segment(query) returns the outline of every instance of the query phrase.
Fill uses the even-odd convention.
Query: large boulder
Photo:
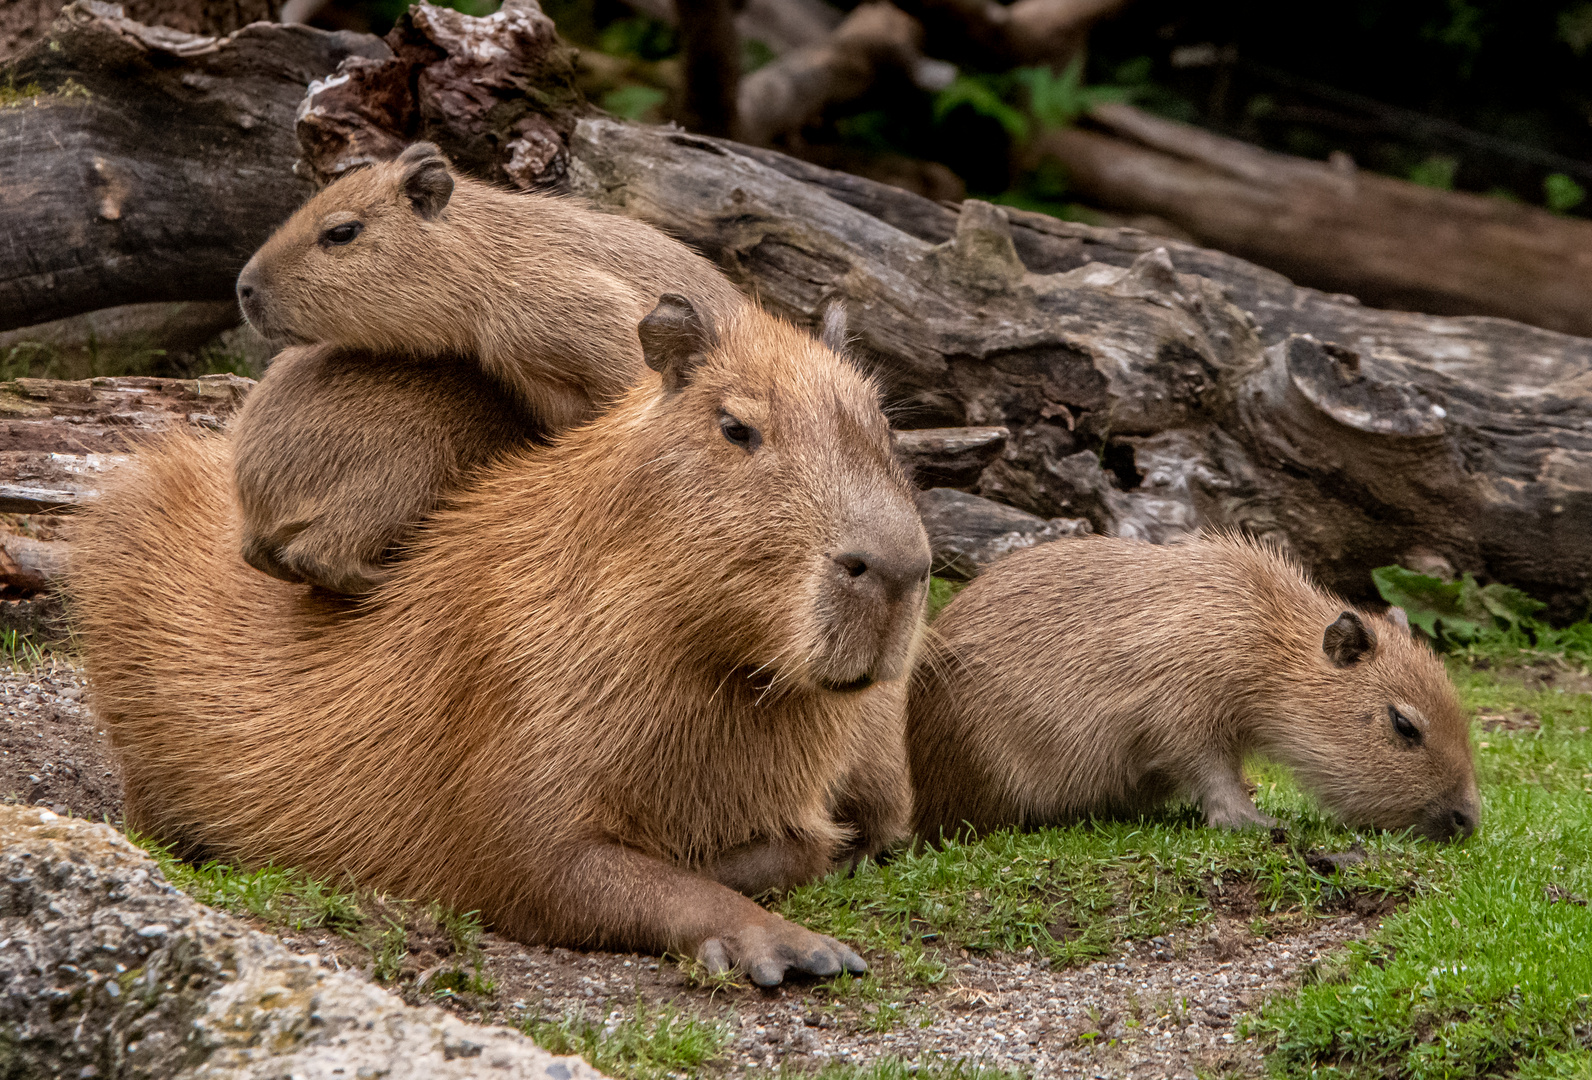
[[[156,864],[114,829],[31,807],[0,805],[0,1075],[12,1080],[70,1077],[139,1080],[324,1080],[500,1077],[545,1080],[599,1080],[603,1075],[575,1057],[554,1057],[511,1029],[470,1024],[436,1007],[414,1007],[354,975],[326,970],[317,961],[188,898],[166,882]]]

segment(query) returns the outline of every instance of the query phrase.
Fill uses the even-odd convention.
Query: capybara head
[[[1301,721],[1290,741],[1309,787],[1347,823],[1393,829],[1411,828],[1431,840],[1469,837],[1478,823],[1480,812],[1467,719],[1441,661],[1397,619],[1345,611],[1319,629],[1319,647],[1311,648],[1313,673],[1296,683],[1296,696],[1284,713]],[[1311,737],[1311,733],[1347,733],[1350,737]]]
[[[267,338],[290,343],[334,342],[403,352],[423,345],[444,349],[457,343],[442,338],[444,329],[415,316],[438,309],[434,298],[452,289],[455,267],[437,264],[438,250],[429,235],[447,227],[444,218],[455,189],[455,177],[435,144],[417,142],[392,161],[353,170],[311,198],[281,226],[247,263],[237,281],[237,296],[246,319]],[[359,340],[349,340],[350,326],[359,326]]]
[[[681,617],[700,620],[682,636],[697,643],[707,663],[757,658],[748,676],[767,683],[850,691],[905,675],[917,638],[929,577],[930,549],[903,470],[894,456],[875,385],[831,349],[783,322],[755,315],[732,316],[717,328],[683,296],[666,295],[638,328],[645,360],[661,376],[662,392],[648,409],[655,414],[635,432],[654,478],[673,489],[650,525],[661,535],[689,536],[692,541],[678,550],[689,565],[658,564],[660,572],[677,574],[681,591],[700,590],[709,602],[680,604]]]

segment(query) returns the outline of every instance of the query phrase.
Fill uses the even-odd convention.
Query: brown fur
[[[430,520],[390,580],[357,607],[253,573],[238,559],[238,514],[227,479],[228,442],[184,439],[141,453],[130,477],[102,496],[78,527],[71,580],[96,706],[125,768],[128,822],[188,849],[253,864],[273,861],[480,911],[501,930],[525,941],[700,954],[714,967],[737,961],[765,984],[792,966],[822,974],[861,964],[849,950],[780,919],[709,876],[755,891],[811,877],[851,838],[830,819],[834,807],[866,803],[864,848],[875,849],[905,825],[905,771],[878,765],[857,785],[841,782],[848,766],[897,734],[927,579],[929,549],[871,384],[796,329],[749,310],[725,326],[721,344],[662,365],[686,381],[676,393],[652,376],[594,423],[498,464]],[[752,452],[731,441],[726,416],[756,429],[762,443]],[[875,562],[859,575],[843,557],[859,551]]]
[[[1251,751],[1282,762],[1332,811],[1351,824],[1417,830],[1436,839],[1471,832],[1480,815],[1467,721],[1439,659],[1389,618],[1361,614],[1339,621],[1347,606],[1317,589],[1285,557],[1248,540],[1220,537],[1161,547],[1107,537],[1061,541],[1013,555],[990,569],[953,600],[933,626],[934,645],[919,668],[909,704],[908,745],[915,795],[915,832],[930,840],[962,830],[1056,823],[1090,815],[1138,814],[1180,793],[1200,805],[1213,825],[1273,824],[1255,808],[1244,786],[1240,762]],[[1397,734],[1389,708],[1394,705],[1423,730],[1418,745]]]
[[[345,595],[366,592],[390,575],[390,558],[447,493],[460,489],[468,477],[516,447],[528,445],[536,423],[482,373],[474,360],[371,355],[326,345],[287,348],[276,359],[232,425],[234,476],[242,522],[242,553],[246,562],[286,581],[306,581]]]
[[[310,199],[259,249],[239,277],[239,301],[252,324],[274,339],[336,346],[338,350],[267,373],[237,423],[235,454],[246,560],[267,574],[347,593],[366,592],[383,580],[392,547],[478,464],[506,449],[587,421],[632,386],[645,370],[635,327],[664,293],[683,293],[713,321],[743,308],[746,301],[712,264],[648,225],[597,211],[577,200],[505,191],[452,173],[434,145],[421,143],[391,162],[352,172]],[[326,231],[354,223],[361,229],[348,243],[330,243]],[[432,389],[426,384],[427,363],[435,366]],[[485,378],[464,369],[475,361]]]

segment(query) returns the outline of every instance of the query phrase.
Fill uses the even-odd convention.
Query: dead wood
[[[1018,0],[1008,5],[987,0],[900,0],[901,6],[922,21],[928,31],[928,48],[933,55],[997,70],[1015,65],[1044,63],[1055,65],[1064,64],[1081,51],[1093,24],[1124,6],[1125,0]]]
[[[0,513],[66,512],[96,494],[103,475],[125,462],[141,441],[179,424],[220,431],[240,406],[253,381],[232,375],[212,375],[196,379],[106,378],[81,381],[22,379],[0,384]]]
[[[956,210],[859,178],[840,175],[764,150],[603,119],[582,119],[561,78],[556,40],[541,51],[553,76],[546,93],[523,71],[476,83],[466,76],[495,46],[509,53],[538,38],[537,19],[521,5],[481,21],[421,7],[398,39],[397,66],[377,71],[360,58],[310,100],[304,129],[306,169],[328,176],[353,157],[422,133],[443,143],[479,174],[513,181],[509,116],[543,118],[569,164],[564,186],[693,243],[772,309],[809,325],[836,298],[847,303],[860,361],[878,373],[900,427],[1006,427],[1006,444],[968,488],[1043,519],[1086,518],[1097,531],[1166,541],[1201,528],[1237,528],[1284,544],[1327,585],[1366,599],[1371,566],[1436,561],[1522,586],[1554,602],[1557,614],[1580,614],[1592,593],[1592,341],[1495,319],[1447,318],[1379,310],[1309,289],[1230,255],[1127,230],[1099,229],[970,202]],[[398,78],[421,89],[398,103],[381,96]],[[90,247],[78,255],[90,271],[110,255]],[[36,231],[84,220],[63,212]],[[231,276],[212,266],[213,284],[230,290]]]
[[[1284,544],[1328,586],[1368,599],[1370,567],[1438,555],[1454,567],[1521,584],[1570,613],[1584,610],[1592,580],[1592,405],[1583,387],[1592,368],[1592,342],[1494,320],[1446,319],[1375,310],[1305,289],[1227,256],[1146,236],[1015,215],[969,201],[959,215],[854,178],[835,178],[827,188],[786,174],[814,175],[812,166],[769,167],[772,153],[598,120],[581,123],[571,144],[575,190],[658,225],[703,249],[775,310],[809,323],[835,298],[845,299],[863,360],[878,372],[904,426],[1001,425],[1012,432],[1002,456],[982,473],[976,491],[1043,517],[1086,517],[1098,531],[1164,541],[1204,528],[1234,528]],[[861,209],[888,206],[892,223]],[[950,240],[931,243],[949,224]]]
[[[818,119],[827,107],[860,97],[884,74],[891,71],[914,81],[937,80],[939,69],[921,55],[923,32],[918,22],[888,2],[872,2],[857,7],[823,42],[793,50],[749,75],[741,84],[738,105],[740,139],[761,146]]]
[[[122,17],[114,6],[83,0],[64,9],[49,38],[0,71],[0,80],[31,96],[0,110],[0,236],[0,331],[140,300],[228,300],[236,272],[266,235],[311,189],[290,170],[297,151],[293,116],[310,80],[329,75],[341,60],[357,52],[385,53],[385,45],[367,36],[260,24],[219,39],[143,25]]]
[[[1158,215],[1204,242],[1279,271],[1296,281],[1322,289],[1352,294],[1370,304],[1439,314],[1500,316],[1579,335],[1592,334],[1592,222],[1558,216],[1537,208],[1465,193],[1444,191],[1357,170],[1345,156],[1329,164],[1276,154],[1187,125],[1157,118],[1124,104],[1097,107],[1090,117],[1111,132],[1056,130],[1036,140],[1035,152],[1061,161],[1078,195],[1110,208]]]

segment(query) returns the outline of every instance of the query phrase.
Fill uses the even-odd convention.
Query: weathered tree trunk
[[[138,301],[228,299],[237,270],[288,211],[311,191],[309,182],[294,175],[296,109],[310,80],[327,76],[349,55],[383,56],[387,46],[371,36],[260,24],[220,40],[144,25],[122,18],[115,6],[84,2],[67,6],[47,39],[0,72],[0,80],[32,96],[0,111],[0,236],[0,330],[40,323],[85,311]]]
[[[1284,543],[1327,584],[1361,598],[1370,592],[1369,567],[1420,558],[1516,583],[1578,614],[1592,589],[1592,342],[1493,319],[1451,319],[1378,310],[1304,288],[1232,256],[1127,230],[1096,229],[970,202],[957,211],[897,190],[735,144],[578,116],[570,105],[571,134],[547,120],[569,165],[564,185],[618,211],[652,222],[701,249],[772,309],[804,323],[836,297],[847,302],[860,361],[879,374],[900,428],[1001,426],[1010,432],[999,455],[963,486],[1046,519],[1087,519],[1096,531],[1165,540],[1210,526],[1239,529]],[[421,133],[439,140],[477,173],[515,182],[502,116],[547,117],[530,77],[504,68],[496,81],[469,79],[490,40],[506,55],[536,36],[528,6],[510,3],[503,14],[479,21],[422,7],[402,32],[392,61],[349,60],[342,79],[309,98],[302,127],[306,171],[330,176],[368,147],[394,146]],[[430,89],[473,87],[471,99]]]
[[[1154,117],[1124,104],[1096,108],[1090,116],[1114,134],[1064,129],[1040,137],[1032,152],[1061,161],[1078,195],[1109,208],[1158,215],[1199,240],[1279,271],[1306,285],[1355,295],[1367,303],[1440,314],[1501,316],[1568,333],[1592,335],[1592,222],[1553,215],[1545,210],[1465,193],[1448,192],[1357,170],[1345,157],[1330,165],[1276,154],[1193,127]]]

